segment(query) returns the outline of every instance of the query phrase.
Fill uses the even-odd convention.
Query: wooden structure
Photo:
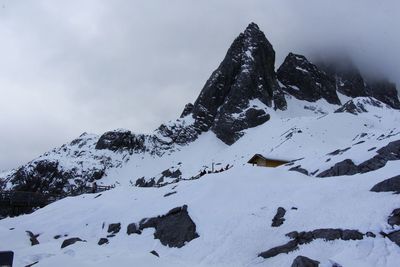
[[[256,154],[247,162],[253,165],[265,167],[277,167],[281,165],[287,164],[289,161],[278,159],[268,158],[260,154]]]

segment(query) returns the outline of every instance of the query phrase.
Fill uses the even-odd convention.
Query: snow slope
[[[400,247],[378,233],[392,231],[386,220],[392,210],[399,207],[398,195],[390,193],[375,193],[369,191],[376,183],[399,174],[400,161],[390,161],[382,168],[371,172],[349,176],[319,178],[288,170],[293,166],[281,166],[277,168],[253,167],[246,162],[254,153],[261,153],[274,158],[301,159],[295,162],[312,172],[316,170],[323,171],[346,157],[358,163],[375,156],[375,150],[367,151],[372,147],[382,147],[399,138],[399,111],[388,108],[367,107],[369,112],[356,115],[348,113],[332,113],[337,108],[321,100],[315,103],[295,100],[287,111],[274,111],[265,107],[271,115],[270,121],[247,131],[245,135],[232,146],[225,145],[210,132],[202,134],[195,142],[176,151],[159,157],[148,154],[134,154],[117,168],[112,168],[102,180],[103,184],[117,184],[115,189],[99,194],[89,194],[66,198],[51,204],[31,214],[0,220],[0,250],[13,250],[15,254],[15,266],[23,266],[38,261],[37,266],[251,266],[289,266],[297,255],[302,255],[320,261],[321,266],[332,266],[333,261],[345,266],[398,266],[400,255]],[[188,213],[197,226],[198,238],[192,240],[180,249],[162,245],[153,235],[154,229],[145,229],[141,235],[126,235],[127,224],[167,213],[170,209],[188,204]],[[372,232],[377,236],[354,241],[323,241],[319,239],[309,244],[301,245],[299,250],[267,259],[260,258],[258,254],[273,247],[285,244],[290,240],[285,234],[294,231],[309,231],[320,228],[356,229],[363,233]],[[133,186],[136,179],[143,176],[147,179],[160,176],[161,172],[169,168],[180,169],[183,179],[193,177],[205,168],[211,169],[213,162],[216,169],[229,164],[234,167],[220,173],[212,173],[195,180],[166,179],[167,186],[146,188]],[[97,245],[99,238],[107,236],[107,224],[121,222],[122,230],[114,237],[109,238],[109,244],[101,246]],[[283,225],[276,228],[270,225],[278,207],[284,207],[287,211]],[[54,240],[55,235],[66,235],[87,240],[61,249],[61,243],[66,237]],[[39,235],[39,245],[31,246],[27,230]],[[334,150],[352,147],[337,156],[326,155]],[[153,250],[157,251],[160,257],[149,254]],[[175,191],[177,192],[167,197],[163,195]],[[305,105],[313,108],[304,109]]]

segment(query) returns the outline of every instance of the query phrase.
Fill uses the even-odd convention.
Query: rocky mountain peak
[[[195,120],[195,127],[201,132],[211,130],[224,142],[228,144],[234,143],[241,135],[242,130],[260,125],[269,119],[269,115],[262,108],[250,106],[251,100],[258,99],[266,106],[281,109],[286,109],[286,102],[277,82],[274,68],[275,58],[275,51],[263,33],[255,23],[251,23],[234,41],[230,47],[224,59],[208,80],[194,104],[191,114]]]

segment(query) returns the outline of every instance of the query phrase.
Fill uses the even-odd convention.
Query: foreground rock
[[[322,177],[320,178],[327,177],[336,176],[349,175],[353,175],[357,173],[358,173],[358,169],[357,165],[355,165],[353,161],[349,159],[347,159],[337,163],[332,167],[329,169],[318,174],[317,177]]]
[[[159,239],[163,245],[171,247],[177,247],[179,248],[199,236],[196,231],[196,225],[190,217],[187,211],[187,207],[185,204],[184,206],[175,208],[171,210],[166,214],[161,216],[151,218],[147,218],[140,221],[138,229],[134,223],[128,225],[127,232],[129,234],[135,233],[140,234],[143,229],[150,228],[155,228],[154,238]]]
[[[276,214],[272,220],[272,222],[271,226],[274,227],[278,227],[283,224],[284,220],[285,222],[284,216],[286,212],[286,211],[283,207],[279,207],[277,210]]]
[[[400,192],[400,175],[393,177],[385,180],[373,186],[370,191],[377,192]]]
[[[298,249],[300,245],[309,243],[316,239],[322,239],[326,241],[339,240],[337,239],[346,240],[359,240],[363,239],[364,234],[356,230],[342,229],[326,229],[317,229],[312,231],[304,232],[300,232],[294,231],[287,234],[292,240],[285,244],[277,247],[272,248],[266,251],[259,254],[258,257],[269,258],[273,257],[282,253],[288,253]]]
[[[87,242],[77,237],[75,237],[73,238],[65,239],[62,244],[61,247],[62,248],[64,248],[73,244],[77,242]]]
[[[319,266],[319,262],[311,259],[304,256],[297,256],[294,260],[291,266],[292,267],[317,267]]]
[[[399,225],[400,225],[400,208],[393,210],[391,214],[388,219],[388,224],[392,226]]]

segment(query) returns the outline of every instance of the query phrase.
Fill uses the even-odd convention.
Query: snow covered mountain
[[[14,250],[17,267],[38,262],[36,266],[132,266],[292,266],[324,266],[397,266],[400,258],[400,216],[398,196],[392,192],[400,192],[400,111],[400,104],[395,86],[385,80],[368,82],[354,65],[334,61],[313,63],[303,56],[290,53],[275,73],[275,51],[256,24],[252,23],[233,42],[222,62],[207,81],[196,101],[186,105],[179,119],[162,125],[148,136],[121,129],[104,133],[100,136],[85,133],[71,142],[53,150],[16,169],[0,174],[0,185],[3,190],[27,191],[62,195],[92,183],[117,186],[110,191],[64,198],[30,214],[0,220],[0,239],[12,242],[0,242],[0,250]],[[289,162],[276,168],[255,167],[246,162],[255,154]]]

